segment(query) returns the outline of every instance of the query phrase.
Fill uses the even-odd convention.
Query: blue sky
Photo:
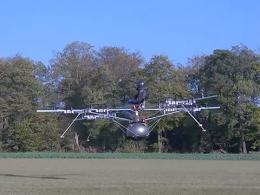
[[[243,44],[259,53],[260,49],[260,0],[155,0],[41,0],[4,0],[0,2],[0,57],[4,57],[13,56],[17,53],[38,61],[42,61],[47,65],[56,52],[60,51],[69,43],[73,41],[81,41],[90,43],[98,49],[104,46],[121,46],[126,48],[133,52],[139,51],[147,61],[154,55],[159,54],[167,55],[175,63],[180,63],[185,64],[188,58],[203,54],[210,54],[214,49],[219,48],[228,49],[237,44]]]

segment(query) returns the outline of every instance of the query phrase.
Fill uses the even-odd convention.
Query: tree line
[[[74,42],[67,45],[64,49],[53,56],[48,66],[19,55],[7,58],[0,58],[0,151],[66,151],[109,152],[231,152],[246,153],[250,151],[258,151],[260,147],[260,111],[259,107],[260,87],[260,55],[245,46],[234,46],[230,50],[222,49],[215,49],[212,54],[194,57],[185,66],[176,65],[165,55],[155,55],[146,63],[139,52],[129,52],[126,48],[114,47],[104,47],[98,50],[88,43],[80,42]],[[58,107],[75,108],[84,108],[90,105],[106,106],[110,107],[127,106],[127,101],[136,94],[135,87],[136,82],[140,79],[145,81],[149,89],[149,98],[146,105],[155,105],[169,97],[178,99],[198,97],[202,95],[218,94],[216,101],[222,108],[216,111],[204,111],[196,114],[196,118],[206,127],[207,131],[203,132],[190,118],[183,114],[178,114],[163,118],[158,125],[147,139],[139,140],[127,139],[123,133],[109,121],[79,121],[72,128],[70,133],[63,140],[59,137],[61,133],[71,121],[71,117],[58,114],[36,113],[36,109],[53,109]]]

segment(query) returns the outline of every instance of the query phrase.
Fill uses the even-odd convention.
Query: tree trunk
[[[79,141],[78,137],[79,139],[79,135],[75,132],[74,136],[75,142],[75,149],[79,151],[80,151]]]
[[[158,134],[158,152],[161,153],[162,151],[163,144],[162,143],[162,131],[159,131]]]
[[[244,139],[242,144],[243,146],[243,153],[246,154],[247,152],[246,141]]]
[[[245,138],[243,132],[240,131],[240,141],[239,148],[239,152],[242,153],[246,154],[247,152],[247,150]]]

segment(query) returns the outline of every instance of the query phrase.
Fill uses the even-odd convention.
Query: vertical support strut
[[[186,107],[182,104],[182,106],[184,109],[190,116],[199,126],[202,130],[204,133],[206,130],[200,122],[194,117]]]
[[[82,113],[79,113],[73,120],[63,133],[63,134],[59,137],[64,138],[64,136],[69,129],[72,125]]]

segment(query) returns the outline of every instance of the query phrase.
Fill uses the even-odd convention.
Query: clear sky
[[[42,61],[47,65],[55,52],[60,51],[69,43],[73,41],[81,41],[90,43],[98,49],[104,46],[121,46],[133,51],[139,51],[147,61],[155,54],[163,54],[168,56],[175,63],[186,63],[188,58],[198,55],[205,54],[210,54],[214,49],[219,48],[228,49],[237,44],[243,44],[259,53],[260,51],[260,0],[140,0],[29,0],[2,0],[0,3],[0,57],[14,56],[16,54],[20,54],[38,61]]]

